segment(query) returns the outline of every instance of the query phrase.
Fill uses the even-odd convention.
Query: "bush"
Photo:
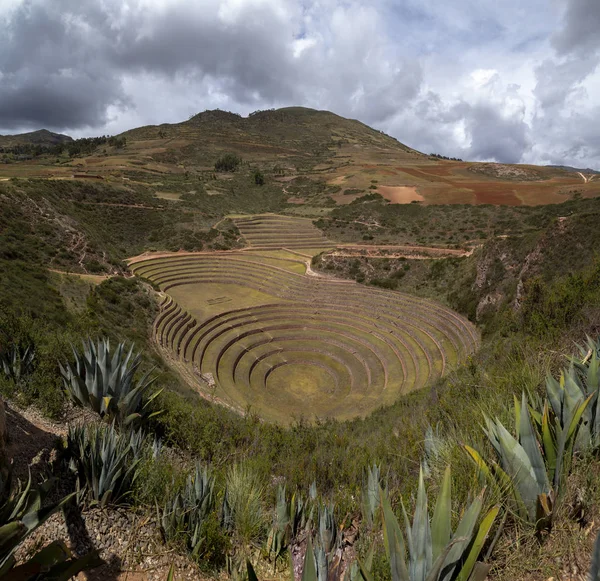
[[[264,185],[265,181],[265,179],[264,174],[258,169],[253,172],[253,180],[255,184],[260,186]]]
[[[219,172],[234,172],[242,162],[242,159],[238,156],[234,154],[226,154],[221,157],[215,162],[215,170]]]

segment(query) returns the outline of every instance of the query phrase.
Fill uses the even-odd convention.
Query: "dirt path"
[[[306,270],[305,275],[307,276],[319,278],[337,282],[346,282],[351,284],[355,284],[353,280],[349,280],[341,279],[332,275],[325,274],[317,271],[314,271],[311,266],[311,260],[307,260],[305,264],[306,264]]]
[[[95,275],[84,273],[69,272],[56,269],[49,268],[48,271],[56,273],[61,275],[72,276],[76,276],[91,283],[95,284],[99,284],[106,280],[115,276],[117,276],[113,274]]]
[[[420,246],[400,245],[370,245],[348,244],[339,244],[335,247],[339,249],[343,252],[347,250],[347,255],[354,254],[361,256],[360,252],[363,252],[362,256],[370,256],[374,253],[387,250],[394,251],[393,254],[381,254],[380,257],[395,257],[392,255],[397,253],[398,257],[408,256],[412,254],[424,256],[428,258],[435,257],[465,257],[469,256],[474,252],[474,247],[468,250],[449,248]]]
[[[153,210],[165,210],[165,206],[149,206],[141,204],[126,204],[120,203],[98,202],[93,202],[77,200],[71,199],[70,202],[75,203],[94,206],[119,207],[128,208],[144,209]]]
[[[593,174],[588,177],[587,177],[581,172],[576,172],[579,174],[586,184],[591,182],[597,175],[598,174]]]

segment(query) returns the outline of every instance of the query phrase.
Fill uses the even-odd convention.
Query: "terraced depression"
[[[309,270],[311,256],[322,249],[333,247],[309,221],[272,215],[234,218],[250,247],[239,251],[145,255],[130,260],[130,268],[137,275],[155,282],[165,295],[161,311],[154,325],[155,340],[206,385],[211,386],[212,395],[241,411],[249,406],[266,420],[287,423],[296,418],[334,417],[342,420],[364,415],[437,378],[479,347],[479,333],[471,323],[444,305],[403,293],[367,287],[354,282],[319,276]]]
[[[312,255],[316,254],[322,250],[331,248],[336,245],[325,238],[320,230],[313,225],[312,220],[305,218],[290,217],[273,214],[263,214],[257,216],[234,218],[234,222],[249,245],[258,248],[281,248],[307,250]]]

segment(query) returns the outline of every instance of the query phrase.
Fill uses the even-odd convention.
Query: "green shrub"
[[[260,170],[256,169],[253,173],[253,180],[255,184],[260,186],[264,185],[265,181],[265,179],[264,175]]]
[[[219,172],[234,172],[242,162],[242,160],[238,155],[228,153],[219,158],[215,163],[215,170]]]

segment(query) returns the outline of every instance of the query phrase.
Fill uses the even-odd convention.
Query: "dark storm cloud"
[[[54,127],[96,126],[105,122],[108,107],[125,103],[122,79],[142,74],[165,79],[164,92],[168,94],[171,82],[180,77],[226,96],[233,103],[259,107],[283,104],[297,104],[334,109],[341,114],[359,116],[367,122],[384,120],[417,94],[422,81],[419,61],[404,59],[386,38],[379,39],[379,16],[375,10],[355,4],[339,7],[334,3],[330,21],[324,24],[293,2],[250,0],[243,2],[221,2],[210,0],[200,3],[122,3],[116,0],[104,2],[64,0],[56,1],[28,0],[9,15],[6,25],[7,35],[0,39],[0,71],[3,77],[0,92],[0,127],[43,124]],[[317,23],[309,38],[305,30],[307,18]]]
[[[106,121],[108,107],[125,103],[121,75],[148,72],[171,77],[182,74],[198,77],[211,76],[218,78],[233,99],[242,102],[283,99],[293,99],[293,80],[288,73],[290,56],[282,49],[281,28],[268,10],[252,12],[241,26],[231,26],[175,6],[163,13],[138,7],[120,14],[115,4],[62,0],[58,2],[27,1],[12,13],[5,24],[6,34],[0,40],[0,127],[42,126],[57,127],[98,126]]]
[[[9,128],[46,126],[52,128],[70,126],[102,124],[106,119],[107,106],[124,102],[119,80],[114,78],[106,67],[101,53],[103,41],[98,43],[76,11],[69,12],[70,2],[47,4],[36,2],[26,2],[19,6],[4,24],[5,35],[0,38],[0,126]],[[91,12],[85,16],[89,20],[95,13]],[[60,10],[59,3],[68,10]]]
[[[138,70],[161,74],[168,77],[181,72],[201,77],[208,76],[221,80],[227,87],[232,97],[241,102],[251,102],[258,99],[273,100],[294,98],[293,58],[289,47],[290,38],[284,25],[269,6],[249,6],[231,22],[217,17],[216,11],[194,9],[192,5],[174,4],[160,12],[134,12],[120,25],[127,30],[138,30],[138,34],[124,34],[110,52],[111,63],[118,69],[131,72]]]
[[[597,0],[568,0],[565,15],[564,25],[560,31],[554,36],[554,45],[559,53],[564,54],[576,51],[593,51],[600,48],[600,2]]]

